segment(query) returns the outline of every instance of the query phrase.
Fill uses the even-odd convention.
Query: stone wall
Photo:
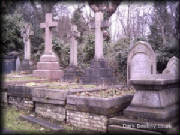
[[[106,132],[107,128],[107,123],[108,119],[107,116],[94,114],[85,112],[81,112],[69,110],[67,110],[67,123],[69,123],[77,127],[83,128],[86,129],[94,130],[102,132]]]
[[[8,99],[8,104],[12,105],[18,108],[23,109],[30,111],[33,111],[34,109],[34,104],[32,100],[32,98],[22,97],[10,96],[6,97],[8,98],[7,101]]]
[[[59,121],[65,121],[66,117],[66,111],[64,106],[53,104],[44,103],[36,102],[35,105],[35,112],[40,115],[47,118],[51,118]]]

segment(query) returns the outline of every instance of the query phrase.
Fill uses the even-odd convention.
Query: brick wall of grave
[[[59,121],[65,121],[66,115],[66,111],[64,106],[53,104],[44,103],[36,102],[35,105],[35,112],[40,115],[47,118],[51,118],[56,120]]]
[[[67,123],[69,123],[73,125],[74,126],[81,128],[93,130],[101,132],[106,132],[107,130],[107,123],[108,119],[107,116],[99,115],[85,112],[81,112],[69,110],[67,110]]]
[[[10,96],[6,97],[8,98],[7,101],[8,99],[8,104],[10,104],[18,108],[25,109],[26,110],[33,111],[34,107],[34,102],[33,104],[32,98],[24,97]]]
[[[0,92],[0,99],[1,97],[0,101],[1,99],[1,104],[6,104],[7,102],[7,92],[5,90],[4,92]]]

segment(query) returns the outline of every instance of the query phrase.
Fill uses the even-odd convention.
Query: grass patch
[[[81,129],[73,126],[69,124],[63,122],[59,122],[51,119],[45,118],[44,119],[50,122],[57,123],[55,124],[59,124],[65,129],[61,131],[55,131],[48,129],[45,128],[37,124],[31,123],[27,121],[23,121],[19,119],[19,117],[22,113],[24,115],[28,113],[22,110],[18,110],[14,107],[6,107],[8,108],[3,109],[5,108],[2,109],[3,115],[1,115],[3,122],[3,129],[8,130],[6,131],[11,131],[13,133],[37,134],[41,135],[42,134],[62,134],[66,133],[70,134],[75,133],[80,133],[84,134],[88,133],[92,133],[93,132],[85,129]]]
[[[44,133],[50,130],[44,128],[39,125],[30,123],[29,122],[20,120],[19,117],[21,114],[25,114],[24,113],[23,111],[19,111],[17,110],[13,107],[8,107],[4,109],[3,110],[3,125],[4,129],[17,132],[21,132],[36,133]]]

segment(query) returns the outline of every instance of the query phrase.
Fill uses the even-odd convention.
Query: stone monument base
[[[33,67],[31,61],[29,60],[24,59],[21,64],[20,67],[20,69],[18,70],[26,72],[27,73],[32,73],[33,69]]]
[[[103,59],[99,60],[92,60],[91,63],[90,67],[86,69],[84,74],[82,78],[81,76],[81,82],[85,84],[110,84],[108,85],[113,84],[115,83],[115,78],[113,76],[113,70],[109,67],[107,62]]]
[[[58,62],[58,60],[54,54],[48,54],[50,55],[45,54],[41,56],[40,60],[41,61],[37,63],[37,70],[34,70],[33,72],[34,76],[44,78],[46,78],[50,80],[61,80],[64,74],[65,73],[61,70],[60,70]]]
[[[153,75],[149,75],[141,76],[141,78],[133,79],[130,80],[130,82],[136,90],[136,91],[135,95],[134,95],[130,105],[123,111],[123,116],[115,117],[109,120],[110,126],[109,131],[112,132],[119,130],[127,130],[131,131],[136,130],[138,134],[147,131],[163,133],[167,133],[175,129],[177,130],[176,127],[179,127],[179,118],[178,120],[179,112],[179,81],[178,77],[175,77],[170,74],[165,75],[163,74],[157,74]]]
[[[81,75],[82,77],[82,72],[79,67],[75,66],[71,66],[73,65],[69,66],[65,69],[64,73],[64,77],[63,80],[66,81],[75,82],[79,82]]]
[[[109,124],[108,129],[109,133],[123,133],[120,131],[125,131],[126,135],[128,132],[129,134],[131,133],[138,134],[136,133],[143,134],[160,134],[167,133],[173,129],[175,129],[177,124],[177,119],[172,119],[168,121],[154,121],[152,118],[151,120],[145,119],[139,119],[122,116],[117,116],[109,119]]]

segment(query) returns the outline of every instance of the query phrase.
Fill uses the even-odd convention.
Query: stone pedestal
[[[75,82],[79,82],[81,75],[82,77],[82,72],[79,67],[71,65],[72,66],[68,66],[64,71],[64,81],[69,81],[72,82],[70,81]]]
[[[120,129],[128,129],[133,130],[133,129],[137,130],[137,128],[139,132],[146,130],[150,131],[163,132],[167,132],[171,130],[175,127],[176,127],[179,122],[178,120],[179,100],[179,81],[178,77],[175,77],[170,74],[165,74],[156,75],[158,74],[154,75],[149,75],[142,77],[142,76],[136,79],[131,79],[130,81],[133,86],[136,90],[136,92],[132,100],[130,105],[123,111],[124,115],[122,116],[116,117],[111,119],[110,122],[110,132],[114,130],[112,125],[116,125]]]
[[[115,78],[113,76],[113,70],[109,67],[107,62],[104,59],[96,60],[95,59],[91,61],[91,63],[90,67],[85,70],[85,74],[84,75],[81,79],[81,82],[86,84],[90,83],[88,84],[111,84],[115,83]]]
[[[64,73],[62,70],[60,70],[57,57],[53,54],[48,54],[50,55],[44,54],[46,55],[42,55],[40,59],[40,62],[37,63],[37,70],[34,70],[33,72],[34,76],[45,78],[49,79],[50,80],[58,80],[63,77]]]
[[[44,23],[40,23],[40,27],[45,29],[45,48],[44,53],[40,58],[40,62],[37,63],[37,70],[35,70],[33,71],[34,75],[35,76],[49,79],[50,80],[58,80],[62,78],[64,74],[64,73],[59,67],[58,59],[52,49],[52,28],[56,26],[57,26],[57,22],[54,22],[52,19],[52,15],[51,13],[47,13],[46,16],[46,22]]]
[[[32,73],[33,68],[32,63],[30,60],[26,59],[24,59],[21,64],[20,67],[20,71],[23,71],[28,73]]]

